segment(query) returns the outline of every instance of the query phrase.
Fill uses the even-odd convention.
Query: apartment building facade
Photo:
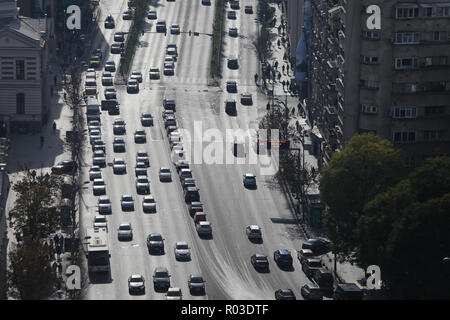
[[[450,2],[434,0],[408,1],[382,0],[311,0],[311,38],[309,50],[309,87],[308,110],[318,126],[324,139],[322,149],[323,161],[327,164],[334,152],[340,150],[351,137],[357,133],[372,132],[393,142],[395,146],[402,149],[410,166],[417,166],[428,156],[450,154]],[[368,20],[377,19],[377,13],[367,8],[375,4],[379,10],[379,26],[368,24]]]
[[[51,73],[49,67],[50,63],[49,44],[51,40],[52,28],[50,19],[45,18],[32,18],[19,16],[15,0],[0,0],[0,124],[0,128],[3,135],[16,132],[38,132],[49,115],[50,107]]]

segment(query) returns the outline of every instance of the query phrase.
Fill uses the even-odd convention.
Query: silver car
[[[170,168],[165,167],[161,167],[160,169],[159,176],[161,182],[171,182],[172,180],[171,176],[171,172]]]
[[[122,195],[121,200],[121,205],[122,211],[133,211],[134,209],[134,201],[132,196],[130,195]]]
[[[131,74],[130,79],[134,79],[138,81],[140,84],[142,81],[142,73],[138,71],[133,71]]]
[[[143,212],[145,213],[150,212],[156,212],[156,203],[154,197],[151,195],[147,195],[146,197],[145,195],[142,201]]]
[[[93,165],[97,165],[102,167],[106,166],[106,158],[105,153],[101,150],[95,150],[93,156]]]
[[[94,179],[93,186],[93,194],[96,195],[102,195],[106,194],[106,188],[104,180],[101,178],[97,178],[99,179]]]
[[[143,130],[136,130],[134,136],[135,143],[146,143],[146,132]]]
[[[136,182],[136,189],[138,194],[149,194],[150,192],[150,184],[148,179],[147,176],[138,176]]]
[[[132,294],[136,293],[145,294],[145,280],[143,276],[141,275],[136,275],[131,275],[128,280],[128,283],[129,293]]]
[[[127,92],[129,93],[133,92],[135,93],[139,92],[139,84],[137,80],[135,79],[129,79],[127,83]]]
[[[113,161],[113,173],[116,174],[125,174],[126,172],[126,164],[124,160],[120,158],[114,158]]]
[[[101,196],[100,195],[98,202],[98,212],[101,214],[110,214],[112,213],[111,206],[111,202],[109,197],[105,195]]]
[[[144,162],[147,166],[148,168],[150,165],[148,155],[148,153],[146,151],[140,150],[137,152],[136,159],[136,163],[140,162]]]
[[[95,179],[102,178],[101,168],[99,166],[95,165],[93,166],[92,166],[89,172],[89,177],[90,181],[93,181]]]
[[[176,260],[190,260],[191,258],[190,249],[187,242],[181,241],[179,242],[177,242],[174,249],[175,255]]]
[[[107,228],[107,220],[105,216],[99,216],[101,215],[94,217],[94,228]]]
[[[141,176],[147,176],[147,165],[143,162],[137,162],[135,169],[135,173],[136,177]]]
[[[132,228],[130,223],[122,223],[124,224],[120,224],[118,230],[118,239],[119,241],[124,240],[131,241],[133,238]]]

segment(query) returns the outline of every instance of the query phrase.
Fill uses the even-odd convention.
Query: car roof
[[[157,267],[153,270],[156,272],[167,272],[168,274],[168,269],[165,267]]]
[[[185,241],[180,241],[176,242],[176,245],[187,245],[189,244]]]
[[[210,225],[210,222],[208,221],[202,221],[199,223],[202,227],[202,225]]]
[[[145,198],[143,199],[153,199],[155,198],[151,195],[147,195],[143,197]]]
[[[127,226],[131,227],[131,224],[129,223],[123,223],[119,225],[119,227],[123,226]]]
[[[251,173],[246,173],[245,176],[248,177],[255,177],[255,175]]]
[[[257,225],[249,225],[248,227],[252,230],[260,230],[261,228]]]
[[[136,274],[134,274],[129,277],[132,279],[143,279],[144,277],[142,275]]]
[[[255,257],[258,258],[266,258],[268,257],[262,254],[255,254]]]
[[[286,249],[281,249],[279,250],[278,250],[280,254],[285,255],[290,254],[290,251]]]

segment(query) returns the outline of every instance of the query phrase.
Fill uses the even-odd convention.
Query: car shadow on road
[[[113,280],[110,272],[106,272],[108,273],[89,273],[89,279],[90,283],[95,284],[101,284],[112,283]]]
[[[295,271],[295,267],[292,265],[288,266],[284,266],[278,265],[278,268],[283,271],[289,272],[293,272]]]

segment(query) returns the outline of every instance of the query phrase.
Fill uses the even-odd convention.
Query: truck
[[[94,120],[100,121],[100,113],[101,113],[100,109],[100,105],[96,96],[88,96],[86,99],[86,117],[88,122]]]
[[[110,272],[110,262],[109,260],[110,256],[108,242],[107,240],[108,236],[106,228],[88,228],[86,238],[88,240],[87,247],[88,273],[105,272]]]

